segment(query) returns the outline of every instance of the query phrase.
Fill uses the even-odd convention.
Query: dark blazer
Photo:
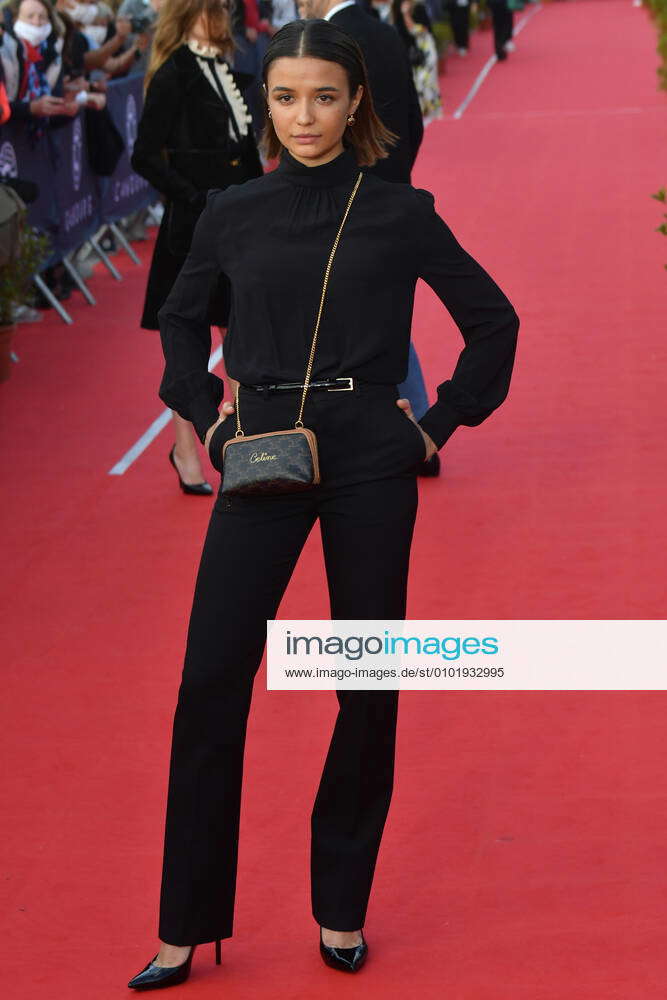
[[[356,40],[362,51],[366,62],[374,106],[384,125],[400,137],[399,145],[392,147],[389,157],[378,162],[370,171],[387,180],[409,183],[411,171],[423,137],[423,120],[411,70],[403,44],[394,28],[365,13],[358,4],[347,7],[333,15],[330,20]]]
[[[167,296],[189,249],[195,225],[206,200],[206,192],[212,188],[223,188],[262,175],[263,171],[251,123],[239,149],[229,137],[229,110],[204,76],[192,51],[184,44],[175,50],[155,74],[149,85],[131,158],[132,168],[151,183],[165,198],[165,209],[154,251],[141,324],[145,328],[159,330],[157,312]],[[211,323],[225,326],[229,305],[228,286],[223,276],[211,302]],[[245,74],[231,72],[240,91],[252,80]]]

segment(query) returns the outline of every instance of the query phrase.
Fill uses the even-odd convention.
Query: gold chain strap
[[[360,172],[350,197],[331,251],[324,278],[323,285],[312,345],[306,371],[306,375],[299,413],[295,427],[303,426],[302,417],[306,395],[309,386],[316,344],[327,286],[334,257],[342,231],[363,176],[362,172]]]
[[[303,427],[302,418],[306,395],[309,388],[318,332],[330,273],[333,261],[343,229],[359,186],[364,175],[360,171],[354,187],[348,201],[346,209],[333,245],[331,251],[325,273],[322,290],[309,359],[307,364],[306,373],[298,418],[295,423],[295,427]],[[240,422],[239,403],[239,387],[237,383],[235,398],[237,425],[236,436],[243,436]]]

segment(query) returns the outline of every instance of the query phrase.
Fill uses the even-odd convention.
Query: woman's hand
[[[221,414],[219,418],[209,429],[206,433],[204,443],[207,454],[210,460],[209,444],[214,432],[219,425],[227,419],[227,417],[235,412],[235,408],[233,402],[227,401],[223,403]]]
[[[67,112],[62,111],[66,102],[61,98],[48,95],[44,95],[39,98],[33,100],[29,102],[29,110],[32,115],[38,117],[48,117],[54,115],[60,115]]]
[[[423,460],[429,460],[438,449],[435,444],[428,434],[420,427],[414,416],[409,399],[405,398],[398,398],[396,403],[416,425],[419,429],[424,439],[426,448],[426,453]]]
[[[106,105],[107,99],[105,94],[101,93],[88,93],[87,98],[87,106],[101,111]]]

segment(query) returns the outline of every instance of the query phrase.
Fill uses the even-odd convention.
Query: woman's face
[[[49,22],[49,16],[45,7],[37,0],[22,0],[17,12],[17,19],[37,26],[41,26]]]
[[[309,57],[283,57],[275,60],[269,67],[266,87],[268,104],[278,139],[296,159],[313,166],[324,163],[338,155],[343,150],[342,139],[347,123],[347,117],[357,109],[363,93],[363,87],[359,86],[356,93],[351,97],[346,71],[337,63]]]

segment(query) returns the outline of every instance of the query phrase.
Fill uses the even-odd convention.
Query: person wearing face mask
[[[69,14],[88,43],[89,49],[94,50],[100,48],[108,38],[110,24],[113,20],[113,11],[105,4],[71,2],[67,0],[65,11]]]
[[[62,54],[64,29],[49,0],[21,0],[12,7],[14,15],[12,33],[15,44],[11,50],[3,43],[2,54],[3,64],[9,55],[9,61],[15,61],[6,75],[13,79],[13,93],[9,94],[12,117],[17,121],[26,122],[34,138],[38,138],[44,131],[46,119],[50,119],[52,125],[65,124],[68,118],[76,115],[81,107],[73,100],[63,97],[63,77]]]
[[[159,330],[158,311],[168,296],[189,251],[194,229],[210,188],[222,188],[261,176],[263,172],[249,112],[240,90],[252,79],[232,70],[226,59],[233,51],[228,0],[170,0],[160,10],[152,45],[150,63],[145,79],[145,102],[131,159],[132,168],[165,197],[165,209],[154,248],[140,324],[143,329]],[[174,412],[175,443],[168,456],[178,476],[180,487],[185,494],[210,495],[213,489],[203,476],[200,458],[191,424]],[[208,302],[210,324],[226,328],[230,304],[228,281],[222,276]]]
[[[89,4],[80,3],[73,0],[56,0],[58,14],[63,20],[68,16],[73,23],[76,33],[74,46],[82,63],[85,74],[95,70],[102,70],[107,77],[122,76],[137,65],[148,44],[148,36],[138,35],[128,44],[132,29],[129,21],[121,19],[114,26],[112,9],[105,3]],[[90,86],[103,88],[105,80],[101,79]],[[113,32],[109,38],[109,31]]]
[[[64,42],[62,54],[63,70],[63,83],[64,93],[90,108],[100,110],[106,106],[106,95],[102,92],[92,92],[93,84],[87,79],[84,58],[88,50],[88,42],[84,35],[78,30],[72,19],[66,11],[58,11],[64,26]]]
[[[90,12],[94,13],[92,20],[87,20],[81,29],[89,43],[90,48],[95,49],[100,47],[107,39],[110,21],[113,19],[113,12],[105,5],[89,4],[87,5],[78,5],[88,9],[88,16],[90,19]]]

